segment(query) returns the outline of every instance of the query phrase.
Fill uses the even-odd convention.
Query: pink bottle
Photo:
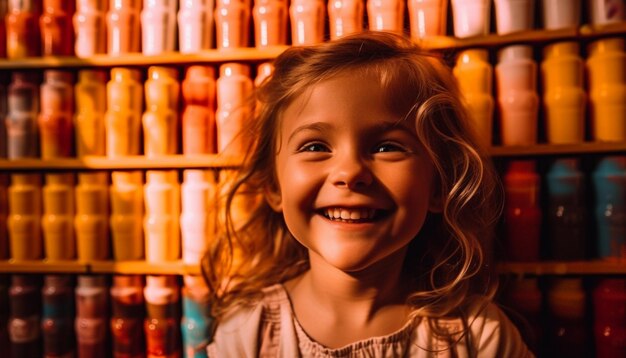
[[[337,39],[363,30],[363,18],[364,8],[362,0],[342,0],[338,1],[332,0],[328,2],[328,15],[330,27],[330,35],[331,39]]]
[[[435,36],[446,36],[447,20],[447,16],[448,0],[408,0],[408,8],[410,23],[411,38],[418,40],[428,37]]]
[[[213,33],[213,16],[214,0],[181,0],[178,15],[179,51],[182,53],[196,53],[200,51],[206,50],[211,48]]]
[[[526,161],[517,160],[509,162],[509,166],[504,176],[505,200],[505,211],[506,243],[508,258],[513,261],[539,261],[539,255],[541,224],[541,209],[539,203],[540,179],[536,171],[536,163],[530,160]]]
[[[253,16],[255,28],[255,47],[262,47],[282,45],[286,45],[287,30],[288,8],[286,0],[255,0],[255,4],[253,10]]]
[[[41,10],[41,2],[36,0],[10,0],[8,3],[8,12],[6,18],[6,28],[7,38],[6,45],[8,58],[13,59],[38,56],[41,54],[41,40],[39,26],[39,18]]]
[[[539,100],[536,87],[537,66],[532,56],[532,47],[524,45],[512,45],[501,50],[498,54],[498,63],[495,68],[498,96],[497,100],[499,107],[501,123],[501,141],[503,145],[531,145],[537,143],[538,121],[538,112]]]
[[[292,0],[289,10],[290,14],[292,36],[292,45],[310,45],[320,43],[324,41],[324,24],[326,7],[323,0]]]
[[[181,191],[182,211],[180,220],[182,239],[182,257],[184,262],[195,266],[201,260],[202,256],[205,251],[209,238],[215,235],[215,227],[214,216],[216,212],[215,204],[217,199],[217,186],[213,172],[204,170],[184,170],[184,181],[181,187]]]
[[[173,358],[180,357],[180,327],[178,323],[180,318],[180,294],[176,276],[148,276],[144,293],[147,309],[147,316],[144,325],[146,337],[147,357],[151,358],[162,357]]]
[[[110,0],[110,8],[106,16],[107,30],[108,54],[117,55],[131,53],[136,53],[141,51],[141,29],[140,24],[141,0]]]
[[[75,337],[73,327],[74,312],[73,307],[74,300],[72,282],[72,277],[68,275],[46,275],[44,278],[44,285],[41,292],[43,300],[43,312],[41,326],[42,329],[44,357],[73,357],[75,353]]]
[[[57,70],[46,70],[44,73],[44,82],[41,86],[41,109],[38,120],[40,130],[41,150],[41,155],[44,159],[48,158],[69,157],[72,155],[73,113],[74,102],[73,89],[73,76],[72,72]]]
[[[370,30],[387,31],[402,34],[403,30],[404,10],[405,2],[400,0],[368,0],[367,5],[368,21]]]
[[[68,56],[73,55],[74,33],[72,19],[75,9],[75,2],[71,1],[55,0],[43,0],[43,12],[39,20],[40,24],[42,44],[42,55],[47,56]]]
[[[77,57],[87,57],[99,54],[105,54],[107,51],[107,39],[106,16],[109,0],[76,0],[76,12],[73,17],[73,25],[75,33],[75,40],[74,51]]]
[[[43,258],[41,230],[42,199],[41,178],[41,174],[11,174],[11,184],[8,190],[8,212],[7,223],[11,256],[16,260],[35,260]]]
[[[77,349],[79,357],[92,357],[96,358],[108,356],[108,351],[106,337],[107,337],[109,317],[108,314],[108,291],[105,276],[99,276],[97,275],[91,276],[82,275],[78,277],[78,284],[75,290],[76,304],[76,309],[75,328],[77,336]]]
[[[272,73],[274,69],[273,64],[270,62],[264,62],[266,63],[262,63],[257,66],[257,76],[256,76],[254,81],[254,85],[256,88],[260,87],[263,83]]]
[[[142,51],[144,55],[153,55],[175,51],[176,29],[176,16],[177,0],[144,0],[143,10],[141,11],[142,41]]]
[[[250,8],[246,0],[216,0],[216,6],[214,14],[214,18],[216,26],[216,45],[218,49],[234,48],[247,47],[249,40],[249,32]]]
[[[182,84],[182,93],[184,101],[184,107],[181,120],[182,124],[182,146],[183,154],[187,155],[216,153],[215,138],[215,72],[213,67],[196,65],[187,68],[184,80]]]
[[[242,134],[246,119],[250,116],[251,110],[246,102],[253,90],[253,83],[249,76],[251,71],[248,66],[236,63],[227,63],[220,66],[220,76],[217,81],[217,110],[216,114],[217,136],[217,152],[238,157],[242,157],[247,149],[245,139]]]
[[[143,292],[143,277],[138,275],[115,275],[113,278],[113,285],[110,290],[112,306],[111,328],[113,348],[113,356],[116,358],[137,358],[145,356],[145,342],[143,326],[145,312],[145,308]]]
[[[11,353],[13,358],[32,357],[41,357],[41,351],[40,343],[41,335],[41,299],[40,278],[32,275],[13,275],[11,279],[12,283],[9,289],[9,293],[10,315],[8,323],[9,338],[11,343]]]
[[[157,66],[153,66],[148,69],[148,78],[145,83],[145,96],[146,110],[142,116],[143,128],[144,154],[148,156],[176,154],[178,145],[178,118],[179,96],[180,86],[178,82],[178,71],[174,68]]]
[[[12,81],[8,88],[7,109],[7,115],[5,121],[7,132],[7,155],[9,159],[26,158],[31,158],[38,157],[38,135],[37,116],[39,112],[39,86],[35,75],[27,72],[14,72],[12,75]]]

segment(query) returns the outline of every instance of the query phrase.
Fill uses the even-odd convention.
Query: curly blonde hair
[[[273,73],[256,92],[257,110],[244,135],[249,137],[251,148],[243,166],[230,186],[223,209],[225,221],[224,232],[210,243],[202,262],[202,269],[211,292],[210,302],[213,314],[218,319],[231,308],[254,301],[263,287],[287,280],[303,273],[309,267],[307,250],[287,231],[282,214],[272,211],[263,194],[276,188],[275,159],[282,113],[292,101],[309,87],[347,71],[365,71],[378,77],[388,108],[406,120],[414,120],[417,136],[425,148],[436,170],[436,181],[443,208],[442,213],[429,213],[421,231],[409,246],[403,269],[412,291],[406,302],[414,308],[412,316],[437,318],[457,314],[476,297],[493,296],[496,282],[489,256],[495,223],[501,211],[501,189],[491,162],[476,138],[451,71],[435,56],[425,52],[409,40],[401,36],[379,32],[366,32],[314,46],[289,48],[275,60]],[[233,200],[242,196],[259,198],[244,221],[234,224],[232,216]]]

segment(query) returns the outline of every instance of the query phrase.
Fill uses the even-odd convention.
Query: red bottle
[[[145,341],[143,327],[145,313],[143,291],[143,280],[142,276],[134,275],[117,275],[113,277],[113,285],[110,290],[112,302],[112,309],[111,328],[113,344],[113,356],[116,358],[132,358],[145,356]]]
[[[74,34],[72,18],[75,11],[75,2],[64,0],[43,0],[43,12],[39,20],[40,24],[42,45],[42,54],[45,56],[68,56],[73,55],[74,39]]]
[[[536,165],[534,161],[528,161],[511,161],[507,171],[504,176],[505,196],[505,209],[506,243],[508,258],[513,261],[539,261],[541,214],[539,202],[540,179],[535,169]]]
[[[10,343],[8,334],[9,306],[9,284],[8,275],[0,275],[0,347],[5,347],[6,347],[6,353],[10,355]],[[4,352],[5,348],[2,349]]]
[[[182,84],[182,91],[184,102],[184,107],[181,120],[182,124],[182,140],[183,154],[207,154],[216,152],[215,115],[215,94],[216,90],[215,77],[215,72],[213,68],[209,66],[198,66],[187,67],[185,78]]]
[[[2,58],[6,57],[6,24],[5,20],[6,14],[7,9],[6,2],[2,1],[1,3],[0,1],[0,58]],[[2,329],[1,327],[0,330]]]
[[[41,55],[41,46],[39,25],[40,9],[41,2],[36,0],[9,0],[8,5],[8,12],[6,18],[6,23],[7,41],[6,45],[8,58],[13,59],[37,56]]]
[[[596,357],[600,358],[615,357],[626,357],[626,279],[605,279],[600,281],[594,292],[594,311],[595,315],[594,330],[596,349]]]
[[[164,357],[173,358],[180,356],[180,328],[179,324],[180,314],[180,295],[178,285],[175,276],[148,276],[144,293],[146,301],[147,311],[147,316],[144,325],[146,335],[147,351],[148,358]]]

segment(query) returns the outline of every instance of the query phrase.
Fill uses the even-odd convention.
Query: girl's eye
[[[314,142],[312,143],[308,143],[304,145],[299,148],[298,152],[330,152],[330,151],[327,146],[323,145],[325,144],[319,143]]]
[[[401,151],[405,151],[404,148],[398,145],[391,143],[382,143],[376,147],[374,151],[375,153],[396,152]]]

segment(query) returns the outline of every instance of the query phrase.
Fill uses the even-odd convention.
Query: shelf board
[[[96,55],[86,58],[55,56],[33,57],[14,59],[0,59],[0,69],[19,70],[49,68],[71,68],[102,67],[107,68],[121,66],[144,66],[163,65],[176,66],[190,64],[205,64],[210,63],[217,64],[234,61],[241,62],[267,61],[275,58],[287,48],[287,46],[278,46],[263,48],[239,48],[216,50],[207,50],[192,54],[183,54],[176,52],[157,55],[144,55],[140,53],[135,53],[120,55]]]
[[[208,155],[171,155],[154,157],[134,156],[112,158],[97,156],[88,156],[77,158],[31,159],[0,160],[0,171],[44,171],[67,170],[77,171],[84,170],[120,170],[143,169],[197,169],[220,168],[235,168],[241,165],[241,161],[234,157],[206,154]]]
[[[528,262],[512,263],[514,262],[502,263],[498,264],[498,272],[504,274],[531,275],[591,275],[595,274],[599,275],[608,274],[626,274],[626,260],[622,261],[574,261],[570,262],[556,261]]]
[[[139,260],[137,261],[111,261],[91,262],[89,266],[92,273],[105,273],[128,274],[165,274],[186,275],[191,274],[195,275],[200,274],[200,268],[196,265],[185,264],[183,261],[177,261],[153,263],[145,261]]]
[[[63,273],[84,274],[89,272],[87,264],[77,261],[72,260],[64,261],[38,260],[0,260],[0,273]]]
[[[535,156],[560,155],[593,154],[604,154],[617,153],[626,154],[626,142],[583,142],[585,143],[567,144],[540,144],[529,146],[496,146],[489,148],[489,153],[494,157],[512,157]]]
[[[583,25],[580,29],[580,36],[585,37],[596,37],[626,34],[626,21],[623,22],[613,23],[601,25]]]

